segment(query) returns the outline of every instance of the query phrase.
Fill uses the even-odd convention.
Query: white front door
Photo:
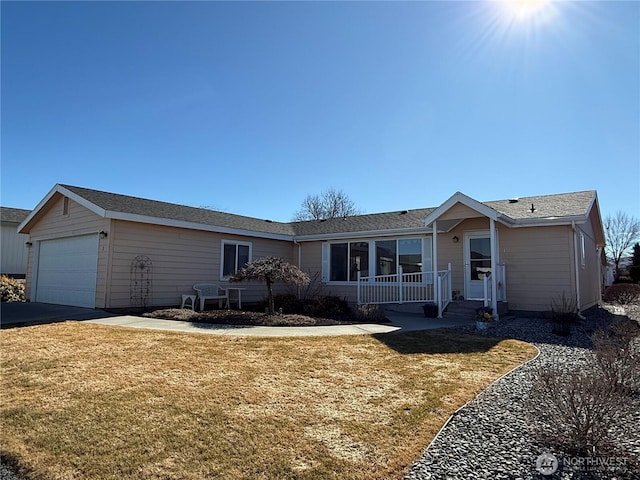
[[[471,231],[465,232],[464,239],[465,275],[465,298],[472,300],[481,300],[484,296],[484,286],[483,281],[486,276],[491,273],[491,239],[489,231]]]

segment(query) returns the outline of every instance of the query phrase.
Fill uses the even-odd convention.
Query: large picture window
[[[338,282],[357,282],[358,271],[362,277],[386,275],[394,275],[398,273],[398,266],[401,266],[404,273],[431,272],[431,241],[430,237],[418,238],[383,240],[374,240],[328,243],[323,251],[323,277],[325,281]]]
[[[227,279],[234,274],[246,264],[251,261],[251,255],[252,245],[248,242],[241,242],[222,240],[222,247],[221,274],[221,279]]]

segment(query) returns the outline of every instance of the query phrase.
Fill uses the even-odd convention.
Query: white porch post
[[[437,289],[438,273],[438,260],[437,237],[437,221],[434,221],[432,225],[432,246],[433,250],[432,261],[433,273],[432,286],[433,290],[434,302],[438,307],[438,315],[441,316],[441,301],[438,295]]]
[[[498,317],[497,286],[497,268],[498,262],[497,253],[498,255],[497,246],[495,219],[490,218],[490,235],[491,257],[491,275],[490,277],[492,294],[491,297],[491,307],[496,318]]]

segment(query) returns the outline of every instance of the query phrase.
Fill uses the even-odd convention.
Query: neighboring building
[[[36,301],[102,308],[126,308],[139,305],[143,296],[145,305],[174,306],[180,303],[180,294],[190,292],[192,285],[203,281],[225,285],[230,274],[254,257],[279,256],[313,275],[317,272],[330,293],[348,298],[351,303],[391,303],[436,301],[442,310],[455,298],[484,299],[493,306],[506,301],[512,311],[547,311],[552,299],[563,294],[575,298],[582,311],[600,302],[603,273],[602,252],[605,243],[596,191],[588,191],[481,203],[459,192],[437,207],[304,222],[282,223],[58,184],[49,192],[18,229],[31,237],[27,278],[27,298]],[[264,295],[264,286],[258,283],[246,285],[243,301],[259,301]]]
[[[1,254],[0,265],[0,273],[19,279],[25,278],[27,269],[28,249],[26,243],[29,239],[28,235],[18,233],[17,227],[28,215],[31,211],[29,210],[5,207],[0,207],[0,218],[1,222],[0,241],[0,250]]]

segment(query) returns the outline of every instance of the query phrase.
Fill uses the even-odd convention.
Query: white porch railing
[[[498,264],[495,272],[497,288],[497,301],[506,301],[505,264]],[[486,307],[491,306],[493,298],[493,283],[491,280],[492,273],[490,273],[483,278],[483,305]]]
[[[452,299],[451,270],[451,264],[448,264],[448,270],[438,272],[437,285],[437,296],[438,314],[438,318],[442,318],[442,314],[451,301]]]
[[[362,277],[358,271],[357,284],[357,298],[358,304],[375,304],[432,302],[439,305],[439,317],[451,300],[452,289],[451,284],[451,263],[446,270],[439,271],[434,285],[433,272],[423,272],[403,273],[401,267],[398,268],[398,273],[394,274]]]

